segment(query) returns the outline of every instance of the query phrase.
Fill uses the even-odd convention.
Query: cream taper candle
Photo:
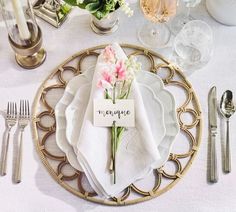
[[[16,24],[17,24],[20,36],[21,39],[24,40],[30,39],[31,35],[29,30],[27,24],[24,14],[24,13],[20,0],[11,0],[12,2],[14,12],[16,20]]]

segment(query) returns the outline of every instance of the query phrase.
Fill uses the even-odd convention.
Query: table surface
[[[53,180],[41,162],[36,152],[29,127],[26,130],[24,136],[24,145],[22,183],[15,185],[11,181],[12,166],[11,162],[12,154],[13,139],[11,139],[9,151],[8,174],[4,177],[0,177],[0,210],[4,212],[23,212],[80,211],[92,211],[96,212],[117,211],[183,211],[236,211],[236,183],[235,179],[236,175],[236,135],[236,118],[232,118],[231,132],[232,150],[232,172],[229,174],[224,174],[222,170],[222,146],[223,130],[218,134],[217,143],[217,148],[219,175],[219,182],[215,184],[211,184],[207,183],[207,152],[208,147],[207,106],[207,98],[209,89],[214,85],[218,88],[218,99],[225,89],[230,89],[236,92],[236,87],[235,83],[236,79],[236,39],[236,27],[230,27],[219,24],[208,15],[204,1],[198,7],[193,9],[192,16],[196,19],[204,20],[212,27],[214,34],[214,54],[208,65],[192,74],[188,78],[199,97],[204,119],[204,128],[201,146],[197,156],[192,166],[184,177],[175,187],[159,197],[149,201],[135,205],[111,208],[86,201],[75,196],[65,190]],[[44,46],[47,51],[47,59],[42,66],[34,70],[25,70],[20,68],[15,62],[13,54],[7,39],[7,33],[3,22],[0,18],[0,65],[1,69],[0,74],[0,109],[4,110],[8,101],[18,101],[23,98],[28,99],[32,102],[37,90],[42,82],[54,68],[67,58],[80,50],[97,45],[115,42],[135,44],[140,45],[136,35],[137,29],[144,20],[136,4],[131,5],[135,10],[135,15],[131,18],[121,17],[121,22],[119,30],[114,34],[107,36],[100,36],[93,33],[89,27],[90,16],[82,11],[77,9],[73,10],[68,20],[60,29],[56,29],[39,19],[38,22],[42,29],[44,37]],[[170,59],[172,51],[171,48],[155,50]],[[4,119],[0,116],[0,134],[2,135],[4,131]],[[219,126],[224,127],[223,120],[219,120]]]

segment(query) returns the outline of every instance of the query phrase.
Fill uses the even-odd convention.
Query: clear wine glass
[[[194,20],[187,23],[180,32],[176,35],[174,42],[174,57],[175,63],[179,65],[188,75],[192,73],[196,70],[201,68],[207,64],[211,58],[213,50],[213,34],[211,29],[209,25],[202,21],[198,20]]]
[[[176,35],[183,27],[184,25],[193,19],[190,15],[191,8],[195,7],[202,1],[200,0],[179,0],[183,2],[186,10],[185,9],[185,14],[184,12],[178,15],[177,14],[173,20],[172,20],[170,28],[171,28],[172,33]]]
[[[176,14],[176,8],[177,0],[140,0],[140,5],[141,9],[144,14],[145,18],[146,18],[150,21],[148,23],[144,23],[138,31],[138,37],[141,43],[146,46],[151,48],[164,47],[169,42],[171,34],[170,30],[165,23],[170,19],[168,18]]]

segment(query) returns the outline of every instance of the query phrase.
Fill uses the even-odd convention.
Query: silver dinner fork
[[[7,108],[6,121],[6,126],[5,135],[3,139],[1,156],[0,165],[0,175],[2,176],[6,175],[7,161],[8,148],[9,144],[10,135],[12,127],[16,124],[17,120],[17,110],[16,103],[14,102],[8,102]]]
[[[16,159],[14,175],[13,181],[16,183],[20,183],[21,181],[21,175],[22,157],[22,150],[23,142],[22,144],[23,138],[23,133],[25,128],[28,124],[30,120],[30,116],[29,101],[25,100],[21,100],[20,103],[19,117],[18,121],[18,125],[20,133],[20,135],[16,154]]]

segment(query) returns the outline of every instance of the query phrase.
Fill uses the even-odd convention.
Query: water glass
[[[198,20],[194,20],[187,23],[180,32],[176,35],[174,42],[175,58],[175,62],[182,68],[186,71],[194,71],[201,68],[206,65],[209,61],[212,55],[213,45],[213,34],[211,29],[209,25],[202,21]]]

